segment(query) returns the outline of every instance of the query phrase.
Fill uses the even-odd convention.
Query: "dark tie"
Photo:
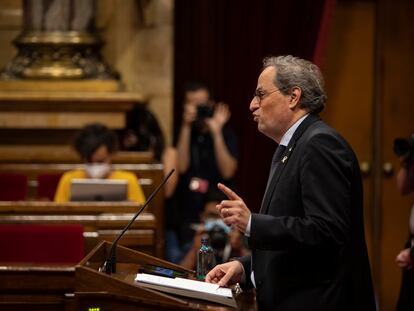
[[[273,176],[277,168],[277,167],[281,161],[284,152],[286,148],[287,147],[283,145],[279,145],[276,149],[273,155],[270,171],[267,184],[265,193],[264,194],[262,202],[262,206],[259,213],[261,213],[261,211],[263,207],[263,201],[266,196],[268,189],[269,185],[271,182]],[[250,277],[253,278],[253,259],[252,257],[251,264],[251,269],[252,273]]]
[[[264,196],[265,197],[272,178],[280,162],[281,162],[282,156],[286,148],[287,147],[283,145],[279,145],[276,149],[273,156],[271,166],[269,175],[268,179],[265,193],[263,197],[264,200]]]

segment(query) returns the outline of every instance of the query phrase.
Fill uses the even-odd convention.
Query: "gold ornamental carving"
[[[119,79],[119,75],[104,62],[100,52],[103,42],[96,33],[94,18],[95,0],[56,0],[52,1],[38,0],[23,0],[23,31],[13,42],[18,50],[17,55],[5,66],[0,74],[0,78],[4,80],[33,79],[97,79],[101,80],[114,79]]]

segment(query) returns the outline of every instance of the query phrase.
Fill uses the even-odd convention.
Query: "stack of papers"
[[[206,300],[222,304],[233,307],[237,307],[237,305],[230,288],[226,288],[220,287],[216,284],[214,284],[198,281],[181,278],[171,278],[142,273],[138,273],[135,279],[139,284],[141,286],[177,295]]]

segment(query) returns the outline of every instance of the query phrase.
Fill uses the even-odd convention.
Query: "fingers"
[[[235,272],[234,269],[228,269],[226,273],[221,277],[217,284],[220,286],[227,286],[227,285],[231,279],[232,279]]]
[[[221,201],[216,207],[218,209],[219,213],[223,219],[227,219],[235,215],[240,214],[238,207],[239,207],[238,200],[237,202],[235,201],[223,200],[225,201]]]
[[[233,228],[238,230],[239,231],[244,234],[246,231],[246,229],[247,225],[243,222],[241,222],[237,216],[229,216],[231,217],[224,218],[223,221],[226,225]]]
[[[223,217],[223,222],[228,226],[236,225],[237,227],[238,222],[237,217],[234,215],[229,215],[231,214],[227,215],[229,216]]]
[[[217,266],[210,271],[207,275],[205,281],[209,283],[213,283],[222,286],[232,285],[240,281],[242,277],[243,273],[243,269],[242,264],[238,261],[232,261]]]
[[[244,233],[246,230],[247,224],[249,220],[251,214],[248,208],[245,204],[243,200],[233,191],[231,189],[220,183],[219,182],[218,187],[229,199],[221,201],[216,207],[218,210],[225,224],[229,226],[235,226],[239,230]]]
[[[215,268],[214,268],[206,275],[205,280],[205,282],[209,283],[213,283],[214,273]]]
[[[231,278],[234,272],[230,269],[226,272],[221,269],[222,264],[214,268],[206,275],[205,282],[210,283],[217,284],[220,286],[226,286]]]
[[[221,270],[221,265],[217,265],[206,275],[205,282],[210,283],[216,284],[220,281],[221,277],[225,274],[225,272]]]
[[[401,268],[405,268],[407,269],[411,267],[411,262],[408,251],[406,250],[402,250],[397,256],[395,260],[397,265]]]
[[[240,209],[236,207],[229,208],[231,207],[222,207],[220,203],[219,205],[216,206],[223,221],[227,226],[231,226],[245,234],[246,230],[247,224],[250,214],[246,214],[242,213],[241,209]]]
[[[219,183],[218,182],[218,187],[229,199],[234,200],[242,200],[235,192],[223,184]]]
[[[224,124],[227,123],[230,118],[231,115],[230,110],[227,104],[223,103],[220,103],[215,106],[213,117],[212,119],[218,128],[221,129]]]
[[[227,120],[229,119],[231,114],[230,111],[229,106],[227,104],[220,102],[222,103],[217,104],[216,109],[217,114],[221,115],[223,119]]]

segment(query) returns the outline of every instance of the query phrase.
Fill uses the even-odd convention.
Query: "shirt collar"
[[[279,145],[288,146],[289,143],[294,133],[299,126],[305,119],[309,114],[310,113],[307,113],[295,122],[287,131],[282,137],[280,142]]]

